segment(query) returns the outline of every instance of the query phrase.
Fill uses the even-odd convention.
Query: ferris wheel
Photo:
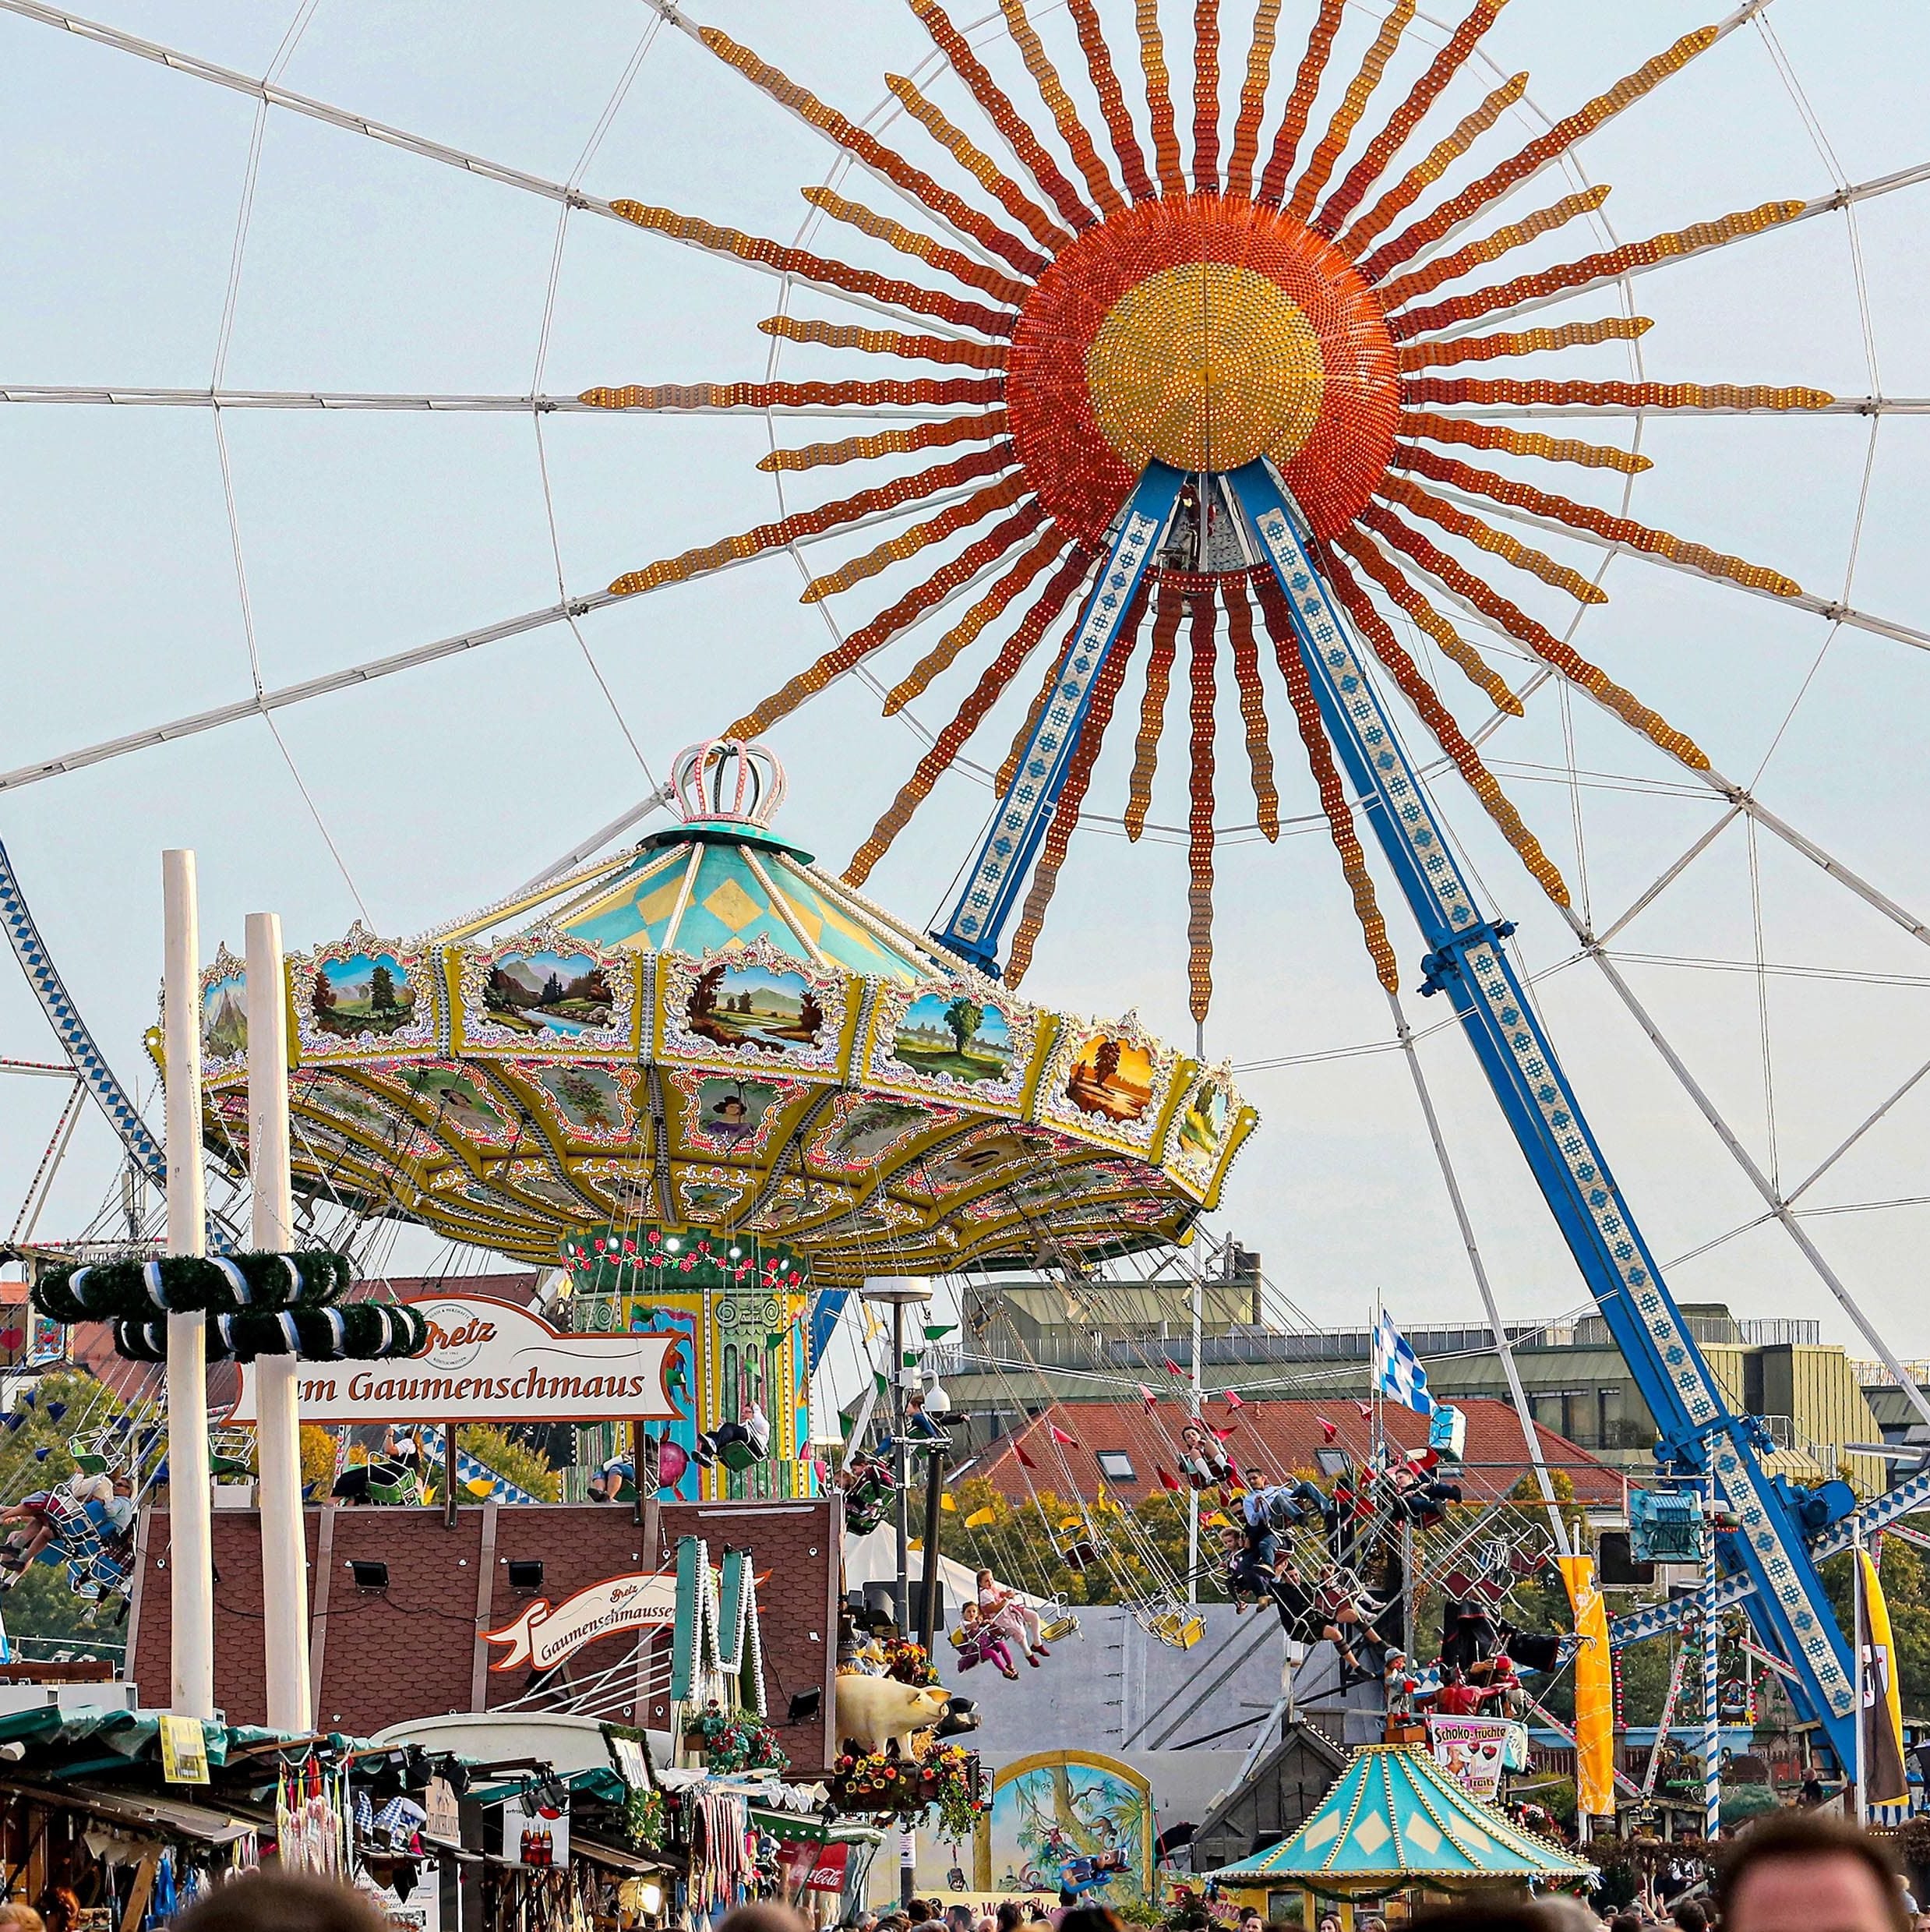
[[[161,85],[241,102],[248,130],[209,380],[125,388],[118,368],[0,385],[36,421],[211,417],[249,687],[164,702],[195,678],[110,692],[83,662],[0,784],[19,804],[125,784],[129,834],[159,758],[228,796],[273,782],[352,899],[392,852],[447,864],[478,817],[554,875],[639,823],[662,796],[649,757],[706,729],[772,736],[852,821],[850,882],[953,880],[930,923],[954,952],[1014,982],[1100,943],[1131,962],[1083,967],[1097,1000],[1163,966],[1205,1044],[1338,1119],[1397,1061],[1419,1107],[1413,1188],[1487,1298],[1496,1245],[1530,1278],[1561,1250],[1530,1234],[1480,1152],[1498,1118],[1466,1084],[1466,1033],[1570,1253],[1628,1349],[1651,1351],[1679,1443],[1734,1442],[1725,1489],[1762,1489],[1633,1225],[1655,1198],[1676,1250],[1741,1252],[1833,1304],[1930,1418],[1858,1283],[1907,1249],[1929,888],[1913,842],[1890,835],[1923,602],[1882,552],[1919,402],[1885,391],[1891,268],[1927,168],[1902,156],[1846,168],[1847,83],[1812,23],[1758,2],[1708,21],[1659,7],[1538,69],[1548,24],[1487,0],[1441,19],[1412,5],[1103,5],[879,8],[876,35],[651,4],[627,27],[566,166],[545,174],[290,83],[302,62],[355,72],[312,0],[251,66],[20,0],[0,0],[16,37],[65,33],[75,90],[142,62]],[[313,414],[533,424],[538,528],[558,595],[418,635],[276,669],[261,602],[243,425]],[[284,126],[542,213],[535,366],[514,389],[231,385],[264,242]],[[71,994],[89,924],[55,876],[54,817],[12,818],[3,910],[37,997],[139,1162],[153,1152],[85,1022],[108,976]],[[1763,1492],[1755,1599],[1799,1602],[1770,1634],[1836,1711],[1842,1666],[1807,1642],[1803,1523]],[[515,638],[563,639],[584,702],[549,713],[538,669],[496,718],[476,708]],[[464,532],[462,530],[375,572],[384,595],[491,574]],[[380,824],[328,783],[370,714],[399,800]],[[1604,149],[1637,171],[1639,210],[1619,216],[1591,166]],[[1811,1205],[1894,1231],[1833,1253]],[[1669,1167],[1691,1142],[1717,1179],[1691,1212]],[[658,442],[623,460],[581,439],[629,420]],[[1853,63],[1857,89],[1907,68],[1902,21],[1889,54]],[[1279,983],[1315,985],[1320,1012],[1280,1024]],[[1582,1119],[1611,1108],[1621,1194]],[[1746,123],[1762,143],[1748,168],[1709,130]],[[290,303],[267,306],[289,340],[323,347]],[[578,323],[602,298],[654,326]],[[1455,1006],[1430,1040],[1415,987]],[[619,670],[598,626],[651,662]],[[1864,600],[1858,572],[1872,567],[1899,601]],[[541,809],[481,803],[506,779]],[[303,443],[324,488],[343,456]],[[1326,843],[1330,874],[1292,863]]]

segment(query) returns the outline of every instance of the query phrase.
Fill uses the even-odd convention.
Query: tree
[[[311,997],[312,1009],[317,1018],[325,1019],[337,1003],[337,995],[330,984],[325,973],[319,970],[314,974]]]
[[[953,1001],[944,1012],[944,1020],[955,1040],[957,1051],[962,1056],[985,1017],[983,1006],[962,994]]]
[[[371,980],[370,1006],[372,1012],[393,1012],[397,1007],[393,973],[386,965],[379,963],[374,968]]]
[[[1153,1592],[1159,1581],[1135,1552],[1124,1519],[1130,1516],[1173,1574],[1184,1581],[1186,1566],[1187,1516],[1184,1499],[1163,1492],[1132,1507],[1112,1503],[1092,1506],[1097,1535],[1088,1535],[1080,1505],[1044,1489],[1015,1506],[982,1478],[969,1478],[952,1490],[957,1511],[942,1514],[940,1530],[940,1552],[974,1568],[990,1568],[1000,1581],[1035,1594],[1062,1596],[1074,1605],[1117,1603]],[[1225,1594],[1210,1573],[1201,1577],[1201,1600],[1223,1602]],[[1094,1560],[1079,1565],[1067,1559],[1081,1540],[1091,1543]],[[1201,1522],[1201,1549],[1212,1549],[1215,1532]],[[968,1518],[988,1510],[992,1520],[969,1528]],[[1202,1500],[1202,1517],[1211,1512]]]
[[[525,1443],[513,1438],[501,1429],[482,1425],[463,1425],[457,1428],[457,1445],[493,1473],[547,1503],[559,1500],[561,1482],[546,1457]]]

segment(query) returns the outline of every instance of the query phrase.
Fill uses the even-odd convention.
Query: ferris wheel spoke
[[[1325,203],[1314,224],[1321,233],[1332,236],[1378,180],[1392,159],[1473,53],[1478,41],[1498,16],[1505,0],[1478,0],[1341,183]]]
[[[31,0],[0,0],[0,10],[9,12],[281,108],[463,170],[471,174],[583,210],[616,218],[610,205],[564,185],[333,105],[151,40]]]
[[[1046,259],[996,224],[866,129],[820,100],[757,54],[714,27],[700,26],[669,0],[644,0],[659,16],[700,43],[812,130],[852,157],[903,199],[944,223],[959,238],[970,242],[988,257],[999,256],[1025,274],[1034,275],[1046,266]],[[937,70],[941,61],[934,55],[919,71]]]
[[[595,406],[573,397],[535,394],[501,395],[165,389],[100,386],[0,385],[0,404],[278,410],[333,410],[345,412],[592,412]]]
[[[1930,397],[1835,397],[1796,405],[1764,399],[1750,399],[1740,393],[1738,400],[1655,403],[1632,401],[1534,404],[1526,402],[1484,403],[1456,411],[1456,419],[1477,421],[1562,419],[1643,419],[1665,411],[1670,419],[1759,418],[1785,415],[1799,406],[1805,415],[1871,416],[1930,414]]]
[[[1715,569],[1692,560],[1688,553],[1702,548],[1665,539],[1674,550],[1646,546],[1625,536],[1610,535],[1579,523],[1561,521],[1515,504],[1493,502],[1483,497],[1480,506],[1501,517],[1561,535],[1728,586],[1920,649],[1930,650],[1930,632],[1869,613],[1801,590],[1778,577],[1770,585],[1751,580],[1774,574],[1745,567],[1745,574]],[[1476,501],[1452,486],[1443,486],[1445,494],[1463,501]]]
[[[0,404],[218,408],[222,410],[330,411],[342,413],[437,413],[700,415],[774,411],[785,416],[947,422],[967,419],[956,408],[919,404],[891,406],[820,401],[706,400],[695,393],[700,390],[753,386],[688,385],[660,390],[661,400],[629,401],[616,405],[597,398],[615,392],[590,391],[583,395],[423,394],[141,388],[118,386],[0,384]],[[835,385],[764,385],[767,389],[834,389]]]
[[[1371,281],[1378,281],[1392,269],[1443,244],[1491,203],[1508,196],[1561,160],[1568,150],[1632,105],[1717,42],[1724,29],[1707,26],[1682,37],[1601,94],[1593,97],[1505,161],[1413,224],[1360,263],[1361,274]],[[1732,29],[1749,9],[1726,23]]]
[[[285,687],[266,689],[230,705],[218,706],[0,773],[0,792],[15,789],[80,769],[402,673],[607,606],[619,600],[607,592],[569,601]]]
[[[1493,288],[1474,291],[1430,309],[1392,317],[1390,326],[1399,340],[1430,329],[1452,341],[1477,318],[1484,324],[1534,311],[1611,281],[1620,281],[1707,253],[1711,250],[1930,180],[1928,163],[1803,201],[1774,201],[1638,242],[1628,243],[1556,269],[1537,272]]]
[[[1582,921],[1571,912],[1570,920],[1600,970],[1768,1209],[1769,1218],[1779,1224],[1896,1380],[1924,1421],[1930,1423],[1930,1400],[1893,1351],[1808,1234],[1791,1206],[1756,1161],[1600,944],[1587,941]]]
[[[9,12],[337,128],[573,208],[664,234],[681,243],[741,259],[769,274],[803,275],[839,299],[888,315],[944,313],[951,298],[871,276],[717,226],[633,203],[617,203],[326,103],[164,44],[31,0],[0,0],[0,11]],[[881,298],[871,287],[880,284],[909,296],[909,302]],[[958,303],[958,309],[973,310],[976,305]],[[977,316],[997,320],[981,309]],[[967,317],[965,327],[980,326]]]
[[[1416,11],[1415,0],[1395,0],[1330,121],[1286,203],[1286,212],[1291,218],[1306,220],[1331,178],[1332,171],[1379,85],[1385,69]]]

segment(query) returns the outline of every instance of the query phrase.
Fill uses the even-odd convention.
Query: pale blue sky
[[[238,272],[231,283],[256,107],[246,96],[0,13],[0,383],[566,394],[598,383],[757,379],[777,284],[743,267],[579,214],[559,231],[554,203],[282,111],[267,115]],[[277,722],[306,798],[259,721],[0,793],[0,828],[70,985],[125,1077],[142,1073],[159,971],[159,850],[185,843],[200,857],[205,951],[279,909],[292,945],[340,934],[358,913],[400,937],[499,896],[630,804],[680,745],[718,728],[827,647],[781,556],[282,712]],[[773,514],[776,495],[753,466],[770,446],[758,419],[228,412],[224,419],[254,650],[271,687],[598,589],[618,573]],[[1236,1061],[1265,1121],[1236,1168],[1223,1220],[1308,1313],[1335,1326],[1363,1320],[1377,1288],[1403,1320],[1466,1316],[1473,1291],[1400,1058],[1307,1058],[1386,1040],[1388,1019],[1324,833],[1277,676],[1268,683],[1284,811],[1297,821],[1275,850],[1254,839],[1223,849],[1209,1050]],[[7,640],[5,769],[245,697],[251,660],[213,424],[206,410],[0,406],[0,625]],[[324,0],[307,17],[284,84],[339,106],[552,179],[787,238],[835,159],[817,137],[672,29],[645,55],[585,167],[586,147],[653,17],[639,0],[575,7]],[[1765,1166],[1793,1186],[1930,1052],[1929,954],[1775,841],[1737,824],[1620,938],[1628,978]],[[1907,646],[1632,560],[1611,566],[1576,645],[1685,729],[1763,800],[1907,908],[1928,913],[1921,745],[1930,662]],[[1614,183],[1606,214],[1622,239],[1769,200],[1826,193],[1834,182],[1773,56],[1779,48],[1852,182],[1926,161],[1921,76],[1930,67],[1930,18],[1903,0],[1781,0],[1579,150],[1589,179]],[[1924,418],[1882,421],[1860,520],[1865,419],[1649,421],[1632,513],[1792,574],[1809,590],[1918,625],[1930,622]],[[1634,283],[1644,373],[1663,380],[1775,382],[1930,395],[1924,222],[1929,189],[1865,203],[1858,211],[1877,370],[1863,337],[1847,223],[1830,214]],[[1714,820],[1717,807],[1653,750],[1551,687],[1487,743],[1514,796],[1606,925]],[[1592,966],[1570,965],[1542,985],[1543,1008],[1655,1249],[1667,1260],[1732,1231],[1761,1205]],[[1026,987],[1028,997],[1099,1017],[1135,1006],[1187,1045],[1184,853],[1173,836],[1077,842]],[[1426,1061],[1504,1306],[1550,1312],[1582,1291],[1461,1043],[1434,1038]],[[836,868],[863,839],[923,747],[860,683],[845,680],[785,724],[792,796],[779,827]],[[1530,67],[1535,108],[1557,116],[1719,10],[1675,0],[1514,0],[1484,44],[1501,72]],[[711,19],[856,115],[930,42],[897,0],[711,0]],[[1930,1354],[1920,1206],[1812,1220],[1810,1231],[1903,1348]],[[293,4],[93,0],[128,31],[259,75],[297,15]],[[1847,1337],[1817,1280],[1773,1227],[1734,1238],[1674,1272],[1684,1300],[1730,1296],[1746,1312],[1820,1316]],[[947,779],[867,889],[923,920],[939,909],[990,801],[982,783]],[[1909,1199],[1923,1191],[1929,1082],[1804,1199],[1817,1207]],[[1520,920],[1526,963],[1563,959],[1568,934],[1452,779],[1438,788],[1494,905]],[[52,1128],[53,1082],[0,1086],[0,1196],[17,1199]],[[91,1212],[113,1149],[90,1111],[43,1231],[66,1231]],[[18,975],[0,973],[0,1054],[55,1051]],[[1224,679],[1219,820],[1252,818],[1230,678]],[[1117,814],[1136,717],[1135,676],[1088,804]],[[1154,818],[1184,825],[1183,691],[1176,693]],[[834,601],[847,629],[903,593],[924,567],[898,570]],[[976,39],[1016,100],[1036,99],[995,13]],[[1416,1025],[1438,1023],[1413,994],[1419,945],[1381,875]],[[1184,128],[1192,7],[1163,9]],[[1101,0],[1131,101],[1138,103],[1131,7]],[[1381,12],[1354,9],[1316,125]],[[1314,9],[1283,9],[1275,110]],[[974,748],[996,763],[1029,689],[1022,678]],[[915,708],[936,729],[976,673],[964,663]],[[1077,65],[1064,8],[1039,7],[1040,29],[1067,71]],[[1244,13],[1225,8],[1226,94],[1244,65]],[[1522,579],[1509,593],[1553,623],[1572,607]],[[1392,71],[1404,84],[1441,32],[1420,25]],[[849,471],[792,486],[790,506],[842,493]],[[1533,373],[1628,372],[1625,350]],[[1612,504],[1593,472],[1533,479]],[[901,673],[933,634],[909,636],[879,660]],[[1766,958],[1834,977],[1724,970]],[[1537,319],[1609,312],[1613,291]],[[852,373],[793,351],[786,373]],[[1468,79],[1430,134],[1493,81]],[[955,83],[934,96],[979,132]],[[909,152],[957,178],[915,128]],[[855,318],[805,293],[795,313]]]

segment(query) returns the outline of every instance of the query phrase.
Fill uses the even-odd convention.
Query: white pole
[[[1200,1267],[1196,1263],[1191,1270],[1189,1414],[1194,1423],[1200,1423],[1202,1412],[1202,1292]],[[1188,1605],[1197,1605],[1198,1598],[1199,1538],[1199,1490],[1189,1481],[1187,1489],[1188,1513],[1187,1597]]]
[[[166,1317],[171,1625],[171,1709],[178,1715],[206,1718],[214,1716],[212,1549],[204,1316],[198,1313]],[[201,1021],[195,857],[189,850],[164,852],[165,1112],[169,1254],[196,1257],[205,1252],[205,1201],[201,1141]]]
[[[1720,1615],[1713,1599],[1719,1575],[1714,1517],[1717,1505],[1717,1491],[1713,1469],[1707,1480],[1708,1522],[1704,1525],[1706,1538],[1702,1629],[1702,1725],[1704,1736],[1704,1835],[1712,1842],[1720,1835],[1720,1721],[1719,1663]]]
[[[1854,1818],[1859,1827],[1868,1821],[1866,1752],[1865,1741],[1867,1725],[1866,1710],[1873,1688],[1864,1638],[1865,1618],[1861,1515],[1853,1512],[1851,1517],[1852,1545],[1853,1610],[1851,1640],[1856,1687],[1854,1783]]]
[[[313,1723],[309,1671],[306,1557],[299,1446],[298,1358],[290,1355],[263,1355],[256,1361],[259,1510],[263,1555],[267,1726],[292,1734],[306,1732]],[[274,913],[249,913],[246,921],[249,1102],[253,1244],[260,1251],[287,1253],[293,1248],[288,1091],[287,1021],[280,919]]]

